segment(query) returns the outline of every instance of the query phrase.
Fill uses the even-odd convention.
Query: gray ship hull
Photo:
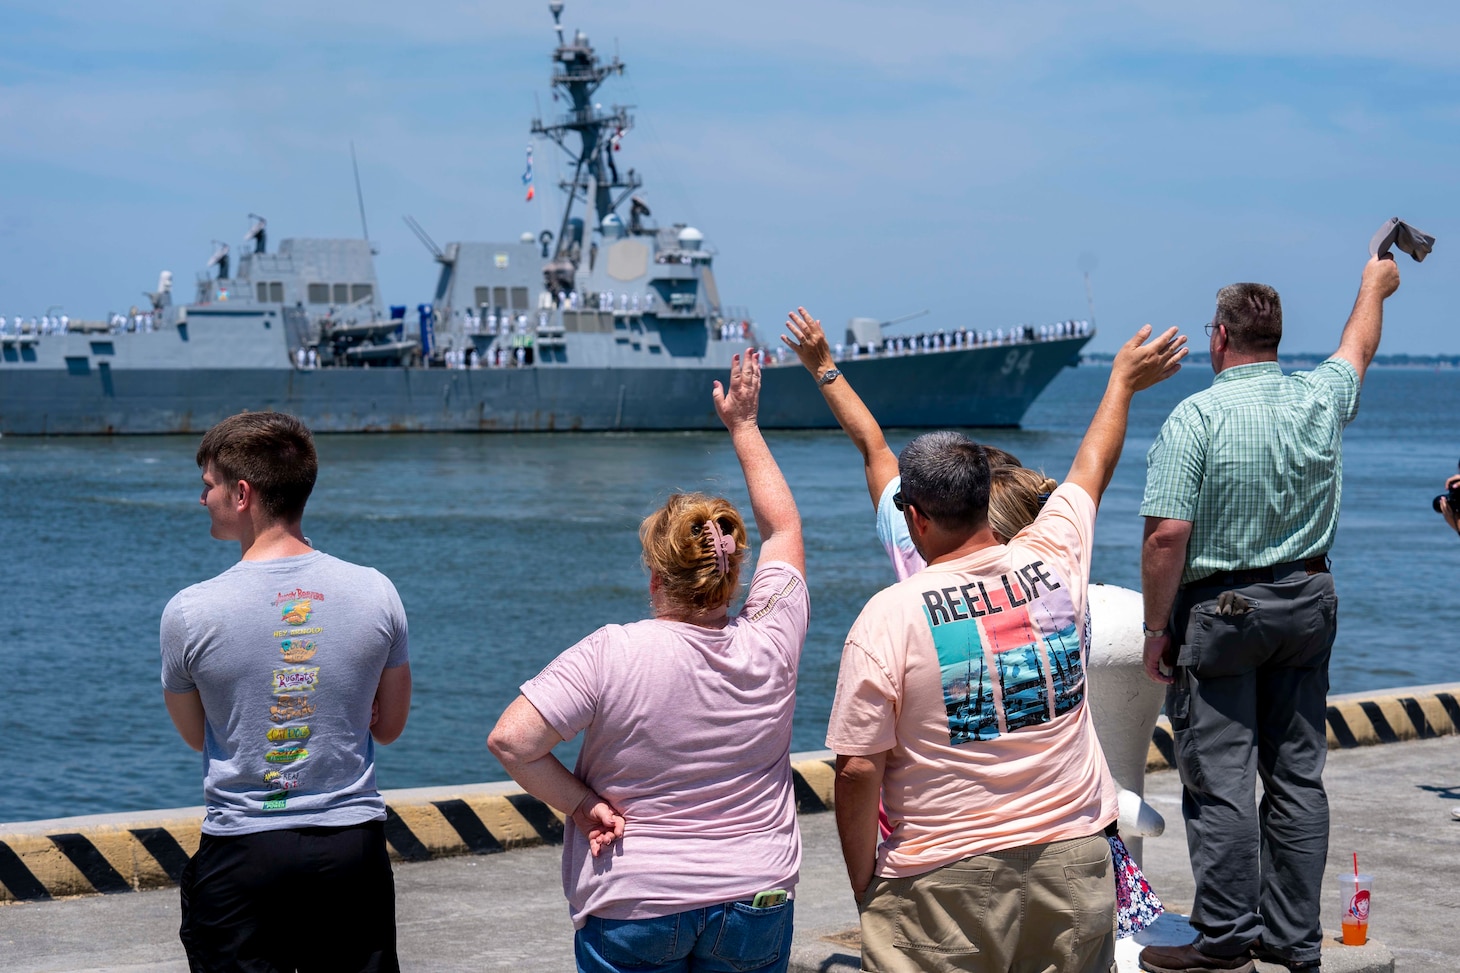
[[[119,361],[116,367],[57,369],[0,368],[0,433],[7,435],[196,434],[224,417],[245,410],[277,410],[297,415],[317,432],[694,430],[720,428],[711,403],[712,382],[727,377],[724,367],[635,368],[513,367],[472,369],[414,368],[337,368],[312,370],[274,367],[126,367]],[[1062,367],[1073,364],[1088,335],[1033,343],[945,350],[842,361],[840,367],[884,427],[1018,426],[1029,406]],[[764,429],[835,428],[835,422],[808,374],[793,360],[765,368],[760,416]]]

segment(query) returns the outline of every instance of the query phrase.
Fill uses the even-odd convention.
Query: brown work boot
[[[1255,965],[1245,953],[1237,957],[1225,958],[1208,955],[1198,949],[1194,943],[1180,946],[1149,946],[1143,949],[1139,956],[1139,969],[1153,973],[1255,973]]]

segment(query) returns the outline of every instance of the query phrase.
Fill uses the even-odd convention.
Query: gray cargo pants
[[[1174,633],[1182,639],[1166,706],[1172,725],[1195,888],[1191,924],[1200,932],[1196,946],[1208,955],[1230,957],[1242,953],[1260,938],[1267,948],[1292,961],[1318,959],[1321,939],[1320,894],[1328,844],[1329,812],[1321,777],[1326,757],[1326,705],[1329,657],[1336,633],[1336,598],[1331,574],[1308,574],[1300,570],[1272,582],[1229,586],[1201,584],[1181,588],[1175,607]],[[1264,792],[1260,807],[1256,803],[1255,781],[1260,774]]]

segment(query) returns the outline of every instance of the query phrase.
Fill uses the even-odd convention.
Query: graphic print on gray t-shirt
[[[384,818],[384,806],[375,785],[373,742],[369,732],[371,709],[382,671],[408,662],[407,622],[395,586],[377,571],[314,552],[296,557],[241,562],[215,578],[181,591],[165,608],[161,625],[162,681],[169,693],[199,692],[205,712],[205,833],[222,835],[311,826],[343,826]]]

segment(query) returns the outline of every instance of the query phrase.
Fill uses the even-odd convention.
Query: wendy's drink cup
[[[1342,942],[1346,945],[1364,945],[1367,939],[1372,881],[1372,876],[1367,874],[1341,874],[1338,879],[1342,912],[1341,921]]]

